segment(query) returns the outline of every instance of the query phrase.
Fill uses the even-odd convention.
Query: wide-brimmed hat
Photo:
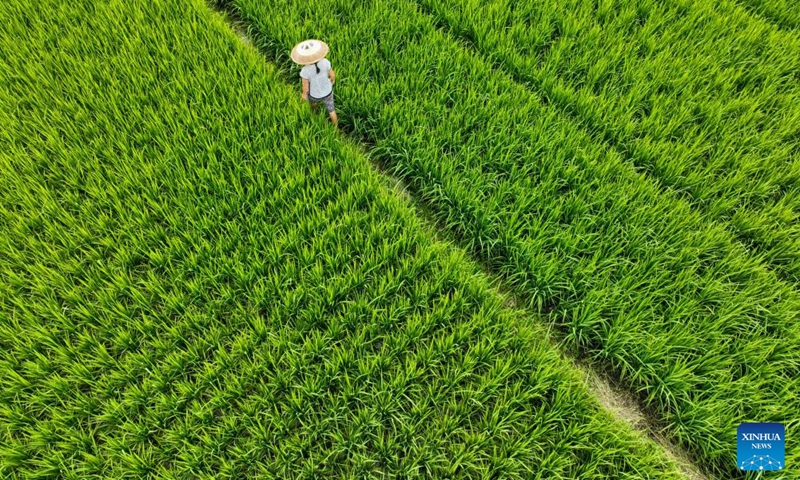
[[[294,62],[301,65],[309,65],[317,62],[325,57],[329,50],[328,45],[324,42],[314,39],[309,39],[298,44],[291,50],[291,57]]]

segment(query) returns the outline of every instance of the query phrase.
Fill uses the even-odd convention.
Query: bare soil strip
[[[588,365],[575,363],[576,367],[583,373],[587,385],[591,392],[595,395],[606,410],[612,413],[614,417],[627,423],[635,430],[646,434],[661,446],[669,458],[673,460],[687,479],[696,480],[706,480],[711,478],[699,470],[694,461],[685,451],[673,445],[662,435],[658,432],[656,427],[649,418],[639,407],[636,401],[629,393],[618,387],[613,385],[610,380],[600,375]]]
[[[676,465],[688,480],[716,480],[716,477],[709,476],[700,469],[693,458],[682,448],[673,444],[660,433],[658,425],[639,405],[634,396],[623,387],[615,384],[609,377],[564,349],[553,337],[551,332],[547,341],[563,355],[582,374],[586,387],[598,401],[601,406],[615,418],[629,425],[632,429],[656,442]],[[373,168],[385,181],[385,186],[410,206],[427,228],[437,239],[454,245],[458,245],[434,219],[428,208],[415,197],[403,180],[392,175],[369,153],[369,146],[361,139],[351,139],[370,161]],[[222,16],[245,45],[255,48],[264,57],[263,53],[257,49],[247,33],[245,23],[236,16],[234,12],[222,10],[217,6],[210,3],[210,7]],[[469,256],[495,284],[497,294],[505,298],[506,306],[525,313],[524,308],[519,305],[514,295],[505,291],[502,281],[479,261]],[[534,314],[528,314],[529,317],[534,318]]]
[[[634,396],[624,386],[619,384],[611,377],[564,348],[550,330],[549,344],[560,351],[561,355],[575,367],[582,374],[584,383],[593,396],[597,399],[601,406],[615,418],[629,425],[632,429],[656,442],[670,459],[676,464],[683,475],[690,480],[715,480],[719,477],[706,474],[699,467],[697,462],[689,453],[679,446],[672,443],[661,433],[661,429],[652,416],[646,413]],[[503,288],[501,279],[484,268],[484,272],[494,280],[498,294],[505,298],[505,305],[516,310],[525,312],[513,293],[508,292]],[[535,319],[535,315],[526,312],[527,316]]]

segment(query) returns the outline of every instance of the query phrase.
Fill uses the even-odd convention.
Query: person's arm
[[[335,84],[335,73],[333,69],[331,68],[329,71],[328,75],[332,85]]]
[[[308,94],[310,86],[309,80],[304,78],[302,80],[302,92],[301,97],[304,101],[308,99]]]

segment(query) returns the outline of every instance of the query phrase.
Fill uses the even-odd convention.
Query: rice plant
[[[295,77],[286,54],[299,38],[324,38],[332,48],[331,59],[340,66],[339,97],[343,122],[359,137],[367,138],[382,161],[411,185],[413,193],[428,204],[438,220],[461,245],[503,276],[529,307],[541,310],[560,331],[565,344],[615,372],[657,416],[667,434],[724,477],[736,476],[734,431],[739,422],[751,420],[785,422],[790,432],[797,428],[798,398],[790,392],[799,388],[800,297],[793,283],[780,280],[765,257],[744,247],[726,226],[715,222],[688,200],[670,191],[633,167],[618,149],[609,147],[568,116],[492,63],[473,47],[440,26],[413,1],[280,0],[267,4],[250,0],[234,0],[229,4],[250,24],[260,48]],[[798,449],[789,447],[788,457],[797,460]]]
[[[794,1],[788,0],[741,0],[740,3],[752,11],[755,15],[760,16],[779,27],[796,32],[800,29],[800,5]]]
[[[679,473],[655,445],[605,413],[528,312],[507,308],[486,277],[462,252],[440,241],[387,189],[356,146],[343,141],[323,120],[313,118],[281,76],[201,3],[184,0],[76,2],[11,0],[0,4],[0,123],[0,455],[2,478],[626,478],[679,479]]]
[[[664,187],[684,193],[709,219],[727,222],[745,244],[750,245],[787,278],[796,283],[800,278],[800,113],[800,37],[754,18],[728,2],[640,1],[599,2],[584,0],[525,3],[506,0],[417,0],[438,24],[452,32],[519,82],[532,87],[599,140],[613,146]]]

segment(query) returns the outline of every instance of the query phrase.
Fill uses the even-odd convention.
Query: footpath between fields
[[[547,341],[563,358],[580,372],[586,386],[601,406],[615,418],[627,424],[635,431],[658,444],[666,456],[677,465],[681,473],[689,480],[712,480],[720,478],[700,468],[699,463],[690,453],[670,441],[660,432],[663,428],[646,409],[642,408],[636,398],[632,395],[607,372],[601,371],[572,353],[557,341],[557,334],[550,329]],[[341,129],[347,139],[360,149],[378,175],[385,181],[385,186],[404,202],[408,203],[433,237],[461,249],[457,239],[435,217],[426,203],[411,193],[411,189],[401,178],[392,174],[380,154],[374,154],[372,142],[345,126]],[[210,1],[208,6],[220,15],[237,35],[244,45],[257,51],[268,62],[277,66],[287,84],[291,83],[288,73],[270,58],[270,53],[256,47],[247,30],[247,22],[241,19],[234,10]],[[472,255],[464,253],[491,280],[497,294],[505,300],[507,306],[526,313],[526,317],[537,318],[535,313],[529,311],[519,303],[513,290],[481,260]]]

